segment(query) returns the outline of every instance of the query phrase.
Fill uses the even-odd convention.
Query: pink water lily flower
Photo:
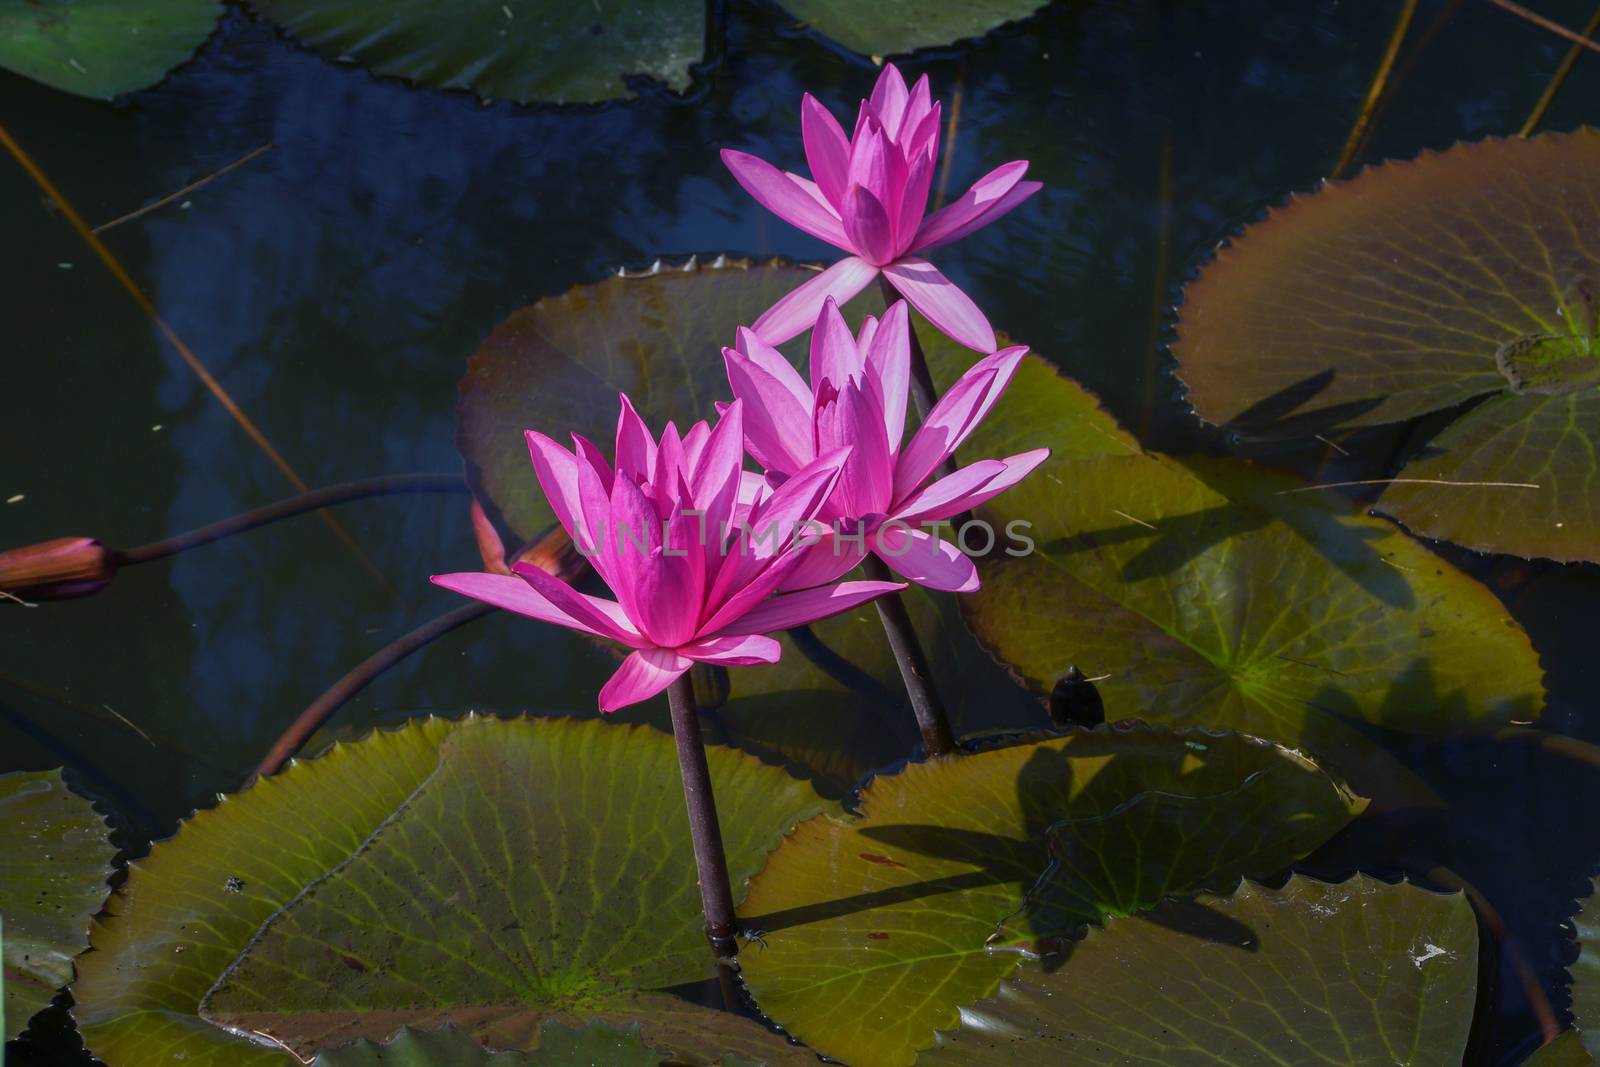
[[[938,401],[909,443],[902,447],[910,379],[909,314],[904,300],[891,305],[881,322],[868,315],[855,337],[829,295],[811,333],[809,387],[782,354],[748,329],[739,330],[737,349],[722,349],[731,389],[743,406],[747,448],[781,492],[797,474],[848,443],[851,447],[836,484],[816,517],[831,527],[784,583],[787,589],[834,582],[872,552],[900,576],[934,589],[963,592],[979,588],[975,565],[951,540],[938,536],[937,522],[975,507],[1015,484],[1050,455],[1045,447],[1005,458],[980,460],[926,485],[931,475],[965,441],[1001,396],[1028,350],[1014,346],[980,359]]]
[[[571,452],[540,432],[526,432],[536,476],[562,526],[618,598],[614,601],[581,593],[535,565],[517,563],[514,574],[458,573],[432,577],[436,584],[498,607],[622,643],[633,650],[599,693],[599,708],[608,713],[662,692],[697,661],[733,666],[773,663],[781,656],[778,642],[765,634],[831,615],[905,586],[891,582],[852,581],[774,596],[780,584],[804,557],[798,533],[833,493],[850,450],[834,449],[803,465],[779,488],[737,515],[744,453],[742,404],[728,406],[714,430],[701,420],[683,435],[669,421],[658,443],[624,395],[616,433],[615,470],[593,444],[575,433]]]
[[[781,344],[813,324],[827,296],[845,304],[883,272],[898,292],[942,332],[968,347],[987,354],[996,348],[993,330],[974,302],[920,254],[957,240],[1000,218],[1040,189],[1042,183],[1022,180],[1029,164],[1024,160],[1006,163],[981,178],[958,200],[924,217],[938,155],[941,105],[932,103],[926,74],[909,92],[897,67],[887,64],[868,100],[862,102],[853,137],[847,140],[840,124],[810,93],[802,101],[802,135],[813,182],[746,153],[725,148],[720,155],[739,183],[764,206],[800,229],[851,254],[781,299],[752,325],[755,334],[770,344]]]

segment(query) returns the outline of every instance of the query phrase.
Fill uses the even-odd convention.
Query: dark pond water
[[[528,109],[413,88],[319,59],[235,9],[200,55],[160,86],[108,107],[0,73],[0,119],[93,223],[121,215],[269,142],[265,155],[170,207],[108,232],[106,239],[167,319],[312,486],[405,471],[459,471],[453,443],[455,386],[474,347],[510,311],[627,266],[714,252],[820,258],[824,246],[773,219],[741,192],[715,158],[725,143],[788,161],[800,158],[797,101],[807,88],[843,114],[871,83],[872,67],[791,31],[792,20],[760,3],[731,4],[716,61],[687,101],[649,93],[637,103],[595,110]],[[1185,411],[1162,344],[1180,284],[1220,238],[1331,170],[1357,113],[1399,5],[1374,1],[1068,2],[981,42],[902,65],[963,100],[951,189],[963,188],[985,165],[1024,156],[1047,189],[1025,209],[941,254],[941,264],[1005,330],[1051,357],[1157,449],[1214,447]],[[478,567],[462,497],[411,495],[351,504],[338,513],[386,581],[378,581],[313,517],[284,523],[125,572],[99,597],[0,612],[0,771],[66,765],[79,785],[118,812],[119,842],[137,854],[221,790],[234,789],[283,727],[334,680],[383,644],[459,602],[425,582],[428,573]],[[287,495],[285,483],[16,166],[0,162],[6,252],[0,258],[0,500],[0,544],[87,533],[120,547],[141,544]],[[1409,836],[1380,824],[1357,828],[1319,857],[1325,870],[1382,855],[1388,871],[1447,863],[1492,900],[1559,1016],[1566,1012],[1567,919],[1600,855],[1600,775],[1536,751],[1449,740],[1407,744],[1400,753],[1450,804],[1443,825]],[[1565,43],[1479,0],[1422,3],[1412,42],[1429,33],[1376,126],[1364,158],[1401,157],[1519,128],[1566,49]],[[493,617],[445,638],[387,673],[338,716],[344,728],[427,710],[589,707],[612,661],[564,631]],[[1600,741],[1600,683],[1592,648],[1600,623],[1600,570],[1450,554],[1504,597],[1545,658],[1549,729]],[[1483,1063],[1516,1063],[1539,1039],[1531,1001],[1502,955],[1497,1010],[1473,1049]],[[1543,124],[1557,130],[1600,119],[1600,60],[1583,59]],[[12,1063],[72,1062],[46,1024],[46,1040],[16,1045]],[[1545,0],[1543,14],[1579,26],[1592,0]],[[1323,456],[1288,452],[1269,458],[1312,472]],[[1394,441],[1377,433],[1356,445],[1381,457]],[[152,744],[117,723],[108,708],[142,726]]]

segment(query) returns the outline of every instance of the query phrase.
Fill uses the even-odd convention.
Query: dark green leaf
[[[459,723],[423,719],[294,766],[195,818],[134,869],[73,988],[86,1043],[110,1067],[142,1067],[154,1058],[227,1066],[284,1063],[286,1054],[256,1043],[267,1038],[306,1054],[360,1037],[382,1041],[402,1025],[432,1027],[452,1021],[501,1048],[531,1048],[546,1018],[642,1025],[646,1043],[714,1057],[727,1050],[779,1063],[790,1047],[757,1026],[660,994],[637,993],[701,980],[711,973],[673,741],[649,728],[557,719],[502,721],[471,716]],[[730,749],[709,750],[734,883],[741,886],[788,824],[825,806],[805,784]]]
[[[959,1006],[991,993],[1021,957],[996,948],[1021,937],[1033,942],[1067,933],[1084,923],[1152,906],[1165,895],[1231,889],[1241,876],[1272,874],[1320,844],[1364,805],[1304,758],[1278,746],[1239,735],[1103,729],[912,766],[892,777],[877,777],[862,793],[859,820],[822,816],[799,825],[753,883],[740,917],[763,937],[740,955],[745,980],[763,1012],[816,1049],[860,1067],[910,1064],[938,1028],[955,1026]]]
[[[57,771],[0,774],[0,914],[5,920],[0,935],[4,948],[4,1041],[14,1038],[72,977],[74,958],[87,947],[90,922],[109,894],[107,880],[115,850],[109,843],[106,826],[88,801],[70,792]]]
[[[1475,917],[1465,898],[1358,876],[1335,886],[1297,876],[1279,891],[1247,883],[1231,896],[1165,903],[1145,916],[1113,920],[1055,959],[1027,963],[995,996],[963,1009],[961,1029],[940,1036],[939,1047],[918,1057],[918,1064],[975,1067],[1062,1062],[1087,1065],[1159,1064],[1165,1067],[1261,1067],[1321,1063],[1457,1067],[1462,1060],[1476,999],[1477,933]]]
[[[217,0],[0,0],[0,66],[51,86],[80,95],[107,99],[151,85],[192,55],[211,32],[222,9]]]
[[[405,78],[431,87],[469,89],[483,97],[521,102],[587,103],[632,97],[625,79],[644,75],[680,92],[689,86],[691,67],[705,56],[706,11],[702,0],[484,0],[469,4],[440,4],[432,0],[251,0],[256,8],[306,44],[339,58],[348,57],[381,74]]]
[[[1049,0],[875,0],[867,4],[856,0],[781,0],[782,6],[809,27],[856,52],[877,57],[907,53],[921,48],[945,46],[960,40],[980,37],[1002,24],[1030,16],[1044,6]]]

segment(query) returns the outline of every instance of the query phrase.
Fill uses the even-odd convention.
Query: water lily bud
[[[1088,679],[1077,666],[1069,667],[1052,691],[1049,706],[1049,713],[1054,722],[1062,726],[1096,726],[1104,723],[1106,719],[1103,701],[1093,682]]]
[[[691,667],[690,676],[697,705],[701,711],[713,711],[719,709],[728,700],[731,690],[729,673],[725,667],[716,664],[697,662]]]
[[[100,541],[91,538],[75,537],[57,539],[6,551],[0,553],[0,590],[25,599],[54,599],[88,595],[98,591],[110,582],[116,569],[112,554]]]

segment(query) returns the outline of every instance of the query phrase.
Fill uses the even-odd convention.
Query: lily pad
[[[781,0],[782,7],[813,30],[862,55],[878,57],[908,53],[921,48],[946,46],[965,39],[981,37],[1002,24],[1028,17],[1044,7],[1048,0],[876,0],[872,3],[862,3],[857,0]]]
[[[312,1067],[578,1067],[658,1067],[671,1061],[670,1054],[644,1044],[637,1025],[621,1029],[594,1023],[577,1029],[549,1020],[543,1025],[537,1051],[489,1051],[464,1031],[452,1025],[434,1030],[402,1029],[392,1040],[379,1045],[364,1040],[320,1053]],[[746,1062],[735,1057],[716,1061],[726,1067]]]
[[[113,900],[73,990],[85,1043],[110,1067],[140,1067],[154,1060],[220,1065],[281,1064],[357,1038],[382,1041],[403,1025],[427,1028],[453,1023],[501,1048],[532,1048],[550,1017],[568,1024],[640,1022],[646,1043],[712,1059],[727,1051],[780,1064],[792,1048],[757,1025],[649,990],[702,980],[711,973],[672,739],[649,728],[557,719],[419,721],[300,763],[195,817],[139,865]],[[715,747],[709,754],[734,884],[742,885],[789,824],[827,806],[802,782],[737,752]]]
[[[1053,739],[909,766],[894,777],[878,777],[862,793],[858,820],[823,815],[801,824],[770,857],[739,914],[761,939],[740,954],[745,982],[764,1013],[819,1051],[860,1067],[910,1064],[940,1029],[955,1026],[960,1006],[992,993],[1022,955],[995,949],[1017,941],[1033,946],[1107,916],[1152,907],[1164,896],[1230,890],[1242,876],[1275,873],[1317,846],[1359,812],[1364,804],[1307,760],[1283,747],[1239,735],[1102,728]]]
[[[1399,1064],[1408,1067],[1457,1067],[1462,1061],[1476,1001],[1477,933],[1475,916],[1465,898],[1358,876],[1338,885],[1296,876],[1280,891],[1247,883],[1231,896],[1164,903],[1153,912],[1093,929],[1061,959],[1029,963],[994,996],[963,1009],[961,1029],[940,1036],[938,1047],[918,1057],[918,1064],[987,1067],[1069,1059],[1074,1065],[1182,1064],[1186,1067],[1262,1067],[1294,1063]]]
[[[89,922],[110,893],[107,883],[115,850],[109,843],[107,828],[89,802],[68,790],[58,771],[0,774],[0,915],[4,915],[3,944],[4,976],[4,1041],[18,1036],[37,1012],[48,1006],[57,991],[72,981],[73,961],[88,945]]]
[[[1186,291],[1174,350],[1193,405],[1201,417],[1248,435],[1304,434],[1334,427],[1370,427],[1473,404],[1403,469],[1377,506],[1418,533],[1482,550],[1565,560],[1600,560],[1600,452],[1593,443],[1600,420],[1600,347],[1596,347],[1595,294],[1600,292],[1600,248],[1587,238],[1600,226],[1600,202],[1592,195],[1592,177],[1600,163],[1600,132],[1586,129],[1567,134],[1485,141],[1378,167],[1289,202],[1223,249]]]
[[[305,44],[340,59],[351,59],[379,73],[438,88],[469,89],[482,97],[520,102],[593,103],[634,97],[627,80],[636,76],[650,78],[680,92],[689,88],[692,67],[704,58],[707,13],[703,0],[514,0],[442,5],[432,0],[251,0],[255,8]]]
[[[1028,518],[1039,550],[1022,558],[995,555],[979,564],[983,588],[963,601],[969,624],[992,651],[1044,694],[1073,663],[1094,677],[1112,718],[1133,712],[1160,724],[1236,729],[1303,747],[1367,789],[1388,778],[1388,763],[1362,730],[1365,723],[1413,733],[1436,733],[1476,724],[1532,719],[1543,705],[1542,671],[1528,639],[1493,594],[1391,526],[1316,493],[1297,492],[1299,481],[1239,462],[1144,455],[1048,464],[988,507],[990,521]]]
[[[1585,1047],[1581,1035],[1575,1029],[1560,1033],[1554,1040],[1542,1046],[1523,1062],[1523,1067],[1587,1067],[1595,1062],[1589,1051]]]
[[[1583,903],[1573,922],[1580,950],[1578,958],[1570,967],[1572,978],[1572,1005],[1576,1025],[1582,1033],[1584,1046],[1592,1053],[1600,1053],[1600,895],[1592,894]]]
[[[0,0],[0,66],[61,90],[106,100],[150,85],[190,57],[211,32],[223,7],[217,0]]]
[[[528,541],[554,521],[528,459],[523,430],[582,434],[606,446],[614,434],[618,391],[627,392],[652,426],[674,418],[681,426],[708,416],[715,401],[730,397],[720,348],[733,342],[736,330],[814,274],[805,268],[719,258],[581,286],[512,314],[479,346],[461,384],[457,441],[475,492],[512,532],[511,541]],[[874,609],[870,607],[812,626],[810,634],[783,637],[783,661],[773,666],[732,671],[732,698],[723,713],[734,743],[803,765],[828,792],[841,793],[868,771],[905,756],[917,739],[908,711],[898,715],[904,692]],[[1008,415],[991,420],[988,455],[1005,455],[1048,444],[1061,457],[1137,452],[1137,447],[1079,386],[1061,377],[1041,358],[1025,358],[1006,397]],[[957,728],[967,732],[1037,726],[1043,717],[969,637],[946,599],[915,592],[906,596]],[[918,335],[937,383],[945,388],[975,361],[975,355],[919,320]],[[852,301],[851,313],[882,312],[876,293]]]

